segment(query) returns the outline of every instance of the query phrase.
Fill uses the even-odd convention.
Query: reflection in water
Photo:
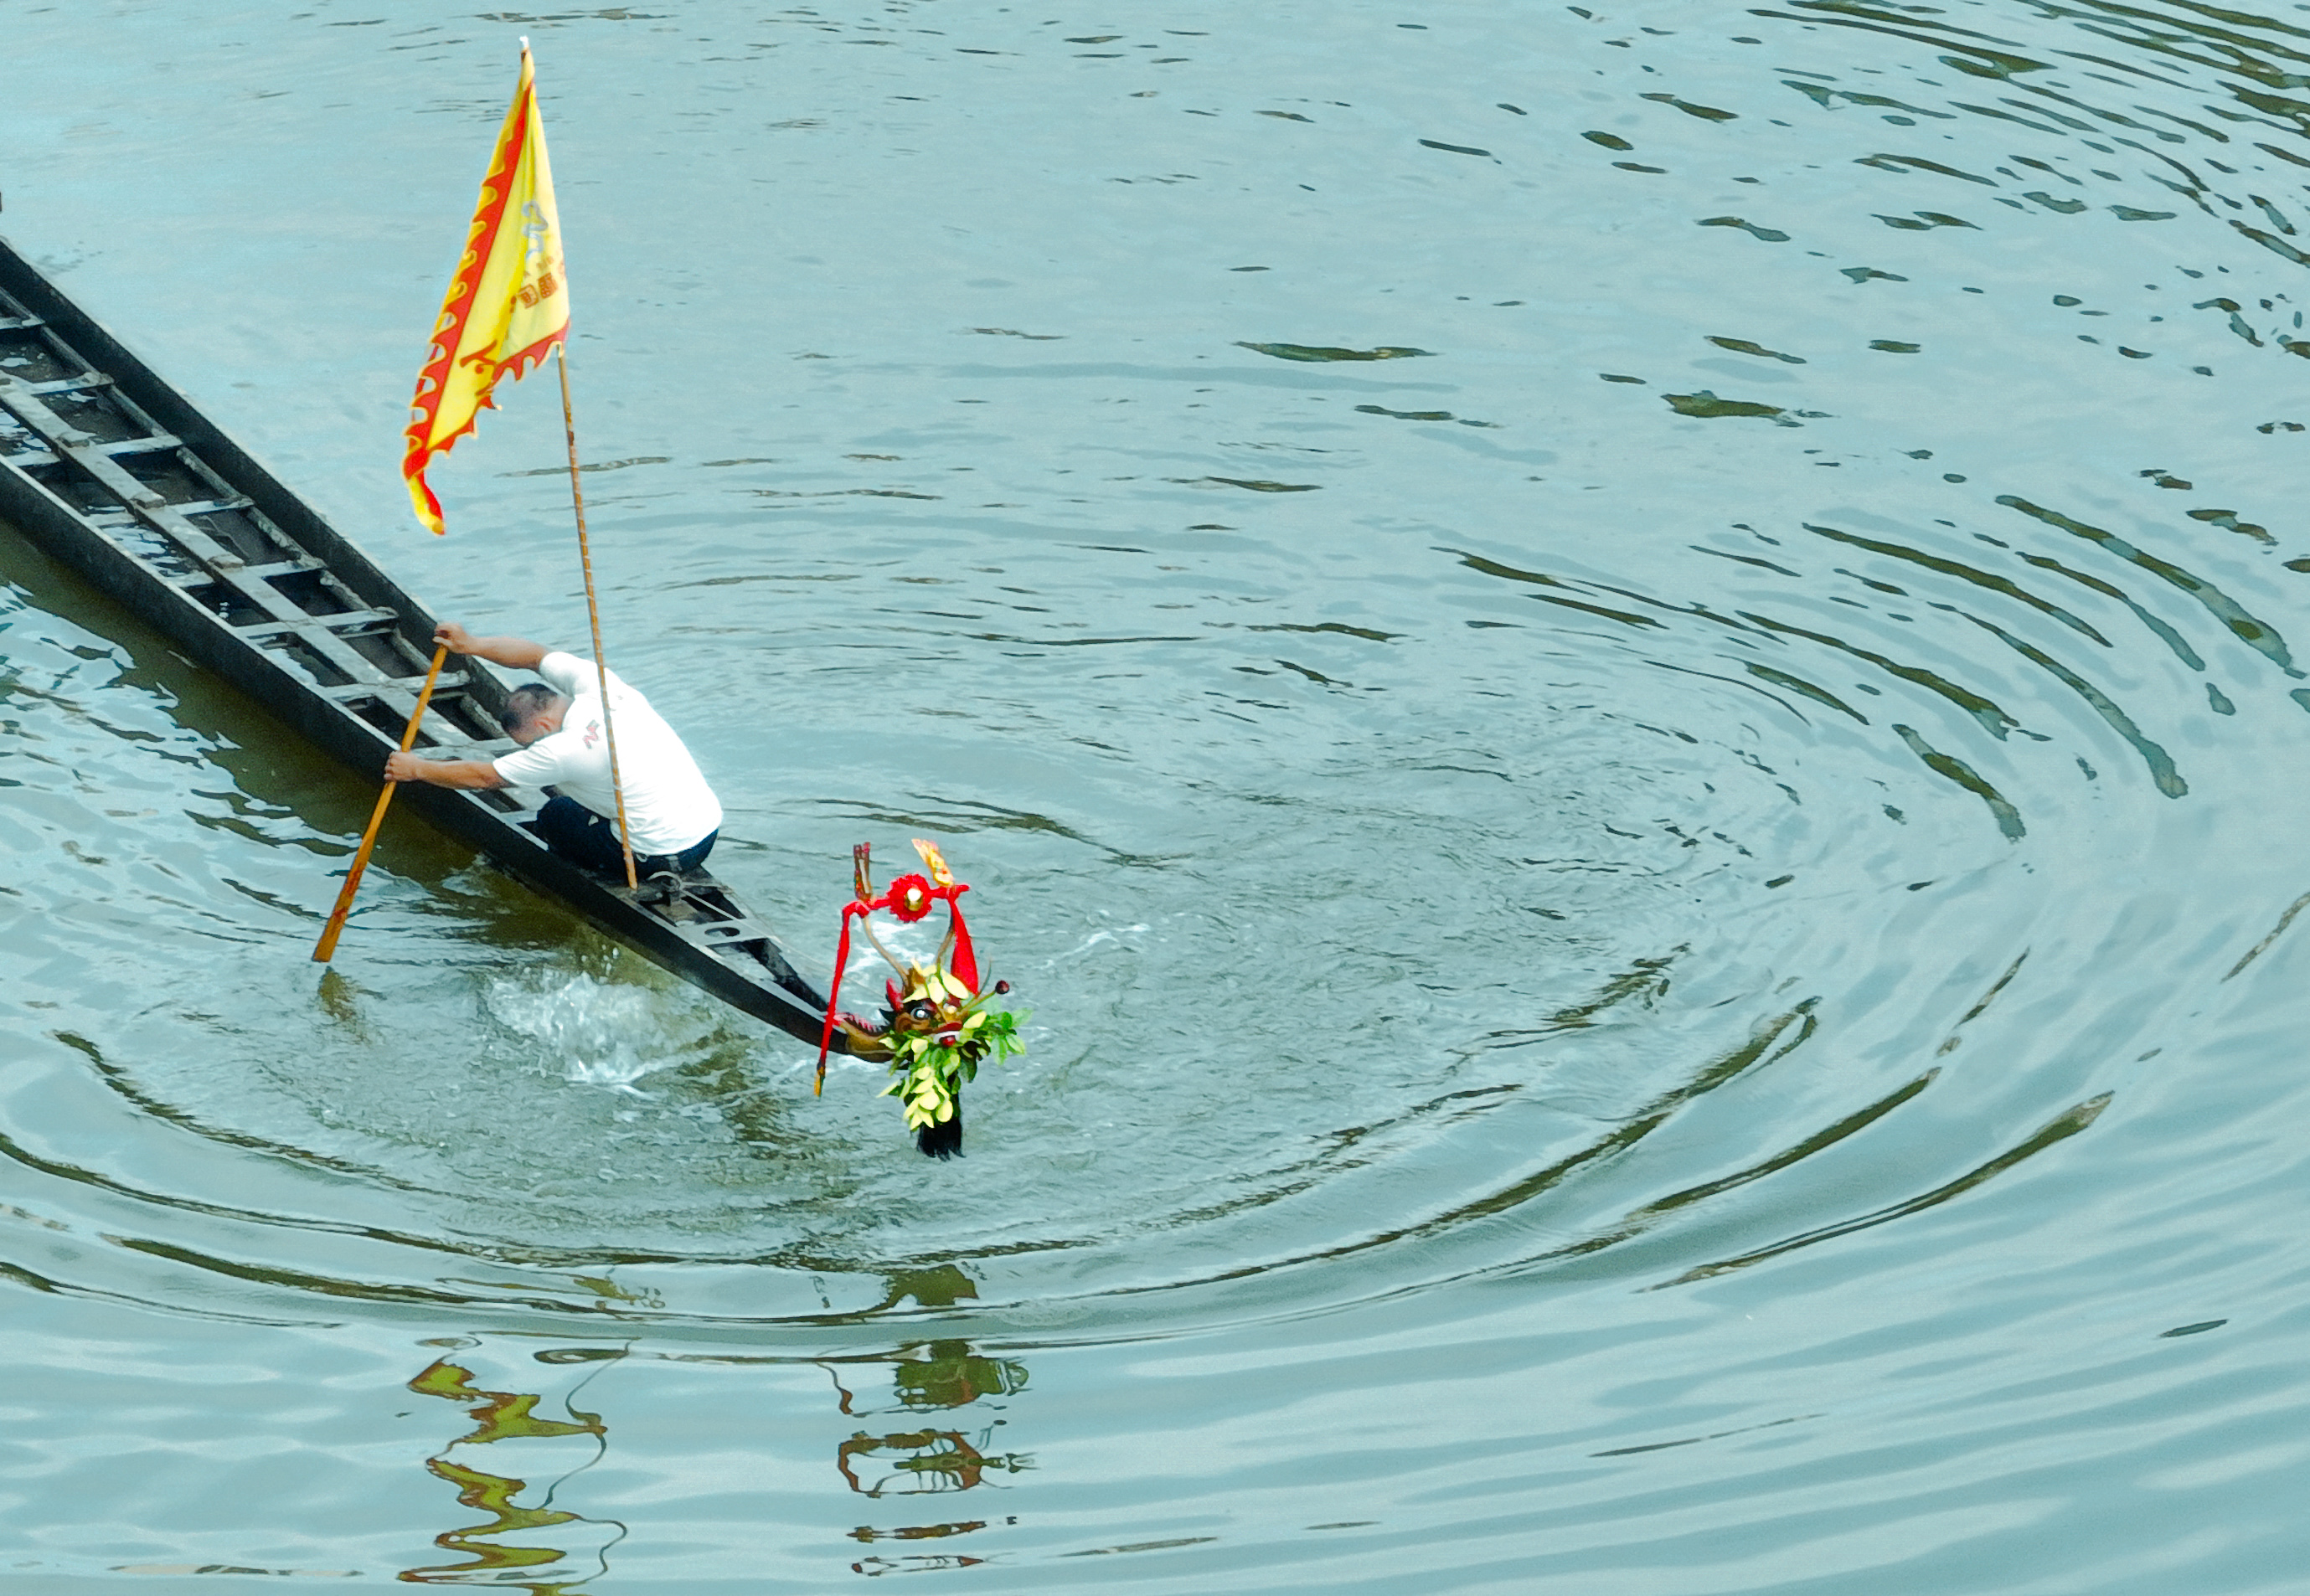
[[[836,1466],[851,1491],[865,1496],[942,1495],[977,1488],[994,1473],[1016,1473],[1034,1466],[1027,1453],[993,1452],[994,1430],[1006,1420],[994,1418],[971,1434],[959,1428],[925,1427],[875,1436],[859,1429],[837,1447]],[[897,1405],[908,1412],[942,1411],[967,1407],[985,1399],[1007,1396],[1027,1387],[1029,1371],[1018,1361],[985,1357],[959,1339],[902,1345],[894,1357],[847,1359],[828,1366],[845,1416],[872,1415],[842,1379],[841,1364],[887,1366]],[[977,1294],[975,1285],[955,1265],[890,1275],[885,1307],[910,1297],[925,1307],[943,1307]],[[942,1540],[986,1528],[988,1518],[973,1519],[882,1529],[861,1524],[850,1533],[862,1542]],[[866,1575],[971,1566],[986,1559],[955,1554],[864,1558],[851,1566]]]
[[[397,1575],[404,1582],[524,1590],[534,1596],[560,1596],[606,1572],[606,1551],[626,1534],[626,1526],[615,1520],[592,1520],[552,1505],[561,1483],[597,1462],[606,1451],[606,1430],[600,1415],[575,1409],[569,1400],[601,1371],[599,1365],[562,1399],[566,1421],[536,1416],[542,1395],[483,1390],[475,1386],[473,1371],[440,1357],[407,1383],[413,1392],[467,1405],[475,1427],[427,1461],[427,1470],[456,1488],[459,1504],[494,1514],[489,1522],[446,1531],[435,1538],[435,1544],[470,1561],[405,1570]],[[547,1440],[578,1436],[591,1437],[589,1456],[560,1474],[535,1506],[521,1506],[515,1500],[527,1487],[526,1479],[492,1473],[451,1458],[451,1449],[512,1439]],[[583,1523],[604,1533],[593,1548],[594,1566],[581,1574],[571,1570],[575,1552],[551,1546],[505,1544],[498,1537],[552,1529]],[[564,1531],[556,1538],[567,1541],[586,1531]]]

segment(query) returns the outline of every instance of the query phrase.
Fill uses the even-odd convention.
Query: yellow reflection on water
[[[525,1591],[532,1596],[563,1596],[607,1571],[606,1550],[627,1532],[618,1520],[594,1520],[553,1505],[554,1495],[569,1478],[599,1462],[606,1451],[606,1430],[600,1415],[575,1409],[569,1399],[599,1372],[599,1365],[562,1401],[567,1419],[538,1416],[542,1394],[480,1389],[470,1368],[439,1357],[407,1383],[411,1391],[464,1405],[474,1427],[425,1462],[430,1473],[456,1488],[458,1504],[492,1514],[488,1521],[450,1529],[435,1537],[434,1545],[467,1561],[408,1569],[396,1575],[403,1582],[438,1584],[473,1584]],[[551,1440],[581,1436],[593,1440],[592,1453],[575,1467],[562,1469],[536,1505],[522,1505],[516,1499],[529,1488],[525,1479],[497,1473],[450,1455],[457,1449],[515,1440]],[[580,1524],[608,1532],[555,1537],[596,1541],[590,1569],[560,1546],[507,1542],[499,1538]]]

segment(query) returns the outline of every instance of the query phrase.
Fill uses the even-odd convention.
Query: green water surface
[[[812,958],[829,959],[853,844],[935,836],[966,880],[983,963],[1020,988],[1030,1051],[972,1088],[966,1158],[919,1158],[863,1065],[809,1095],[810,1050],[708,1001],[403,816],[328,974],[307,957],[374,795],[6,527],[0,537],[0,1589],[270,1593],[290,1578],[534,1592],[818,1592],[896,1572],[986,1592],[2277,1593],[2305,1579],[2304,960],[2305,615],[2310,10],[2089,0],[1532,5],[688,4],[515,14],[369,0],[98,4],[0,13],[0,222],[9,239],[434,608],[480,628],[581,646],[585,625],[551,384],[526,383],[433,473],[451,533],[422,533],[398,483],[398,428],[525,33],[535,48],[577,307],[571,363],[610,656],[685,733],[729,811],[715,866]]]

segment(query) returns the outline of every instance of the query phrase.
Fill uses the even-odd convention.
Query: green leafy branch
[[[1026,1050],[1016,1032],[1029,1015],[981,1011],[967,1014],[953,1029],[951,1042],[929,1034],[914,1036],[897,1044],[890,1067],[895,1078],[880,1095],[899,1097],[905,1110],[907,1127],[911,1131],[946,1122],[954,1117],[956,1095],[962,1084],[974,1079],[980,1062],[996,1062]]]

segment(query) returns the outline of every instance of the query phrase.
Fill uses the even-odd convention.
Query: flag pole
[[[574,515],[580,553],[606,742],[627,883],[630,890],[638,890],[638,879],[620,771],[608,684],[608,673],[602,644],[598,609],[584,511],[580,472],[568,370],[567,332],[555,348],[564,412]]]
[[[328,963],[343,929],[377,837],[398,783],[387,779],[383,787],[330,917],[313,953],[313,961]],[[404,753],[412,747],[448,650],[445,644],[438,647],[399,747]]]

